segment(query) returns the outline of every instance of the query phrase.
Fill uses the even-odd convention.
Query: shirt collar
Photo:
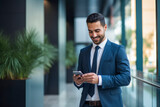
[[[104,48],[106,43],[107,43],[107,37],[103,42],[98,45],[102,50]],[[94,49],[97,45],[93,43],[93,47]]]

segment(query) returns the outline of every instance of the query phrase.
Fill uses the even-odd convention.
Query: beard
[[[97,35],[96,37],[91,37],[91,38],[93,42],[94,43],[98,45],[98,44],[102,43],[105,37],[105,34],[101,35]]]

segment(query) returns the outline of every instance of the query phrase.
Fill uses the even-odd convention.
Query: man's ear
[[[106,23],[104,27],[105,31],[107,30],[107,25]]]

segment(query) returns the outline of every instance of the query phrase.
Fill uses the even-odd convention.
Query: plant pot
[[[26,85],[26,80],[0,80],[0,107],[27,107],[25,106],[26,104],[26,93],[27,95],[25,87]]]
[[[43,77],[44,75],[43,70],[38,70],[33,72],[29,79],[25,80],[0,80],[0,107],[43,107],[44,94],[44,90],[43,81],[44,81]]]

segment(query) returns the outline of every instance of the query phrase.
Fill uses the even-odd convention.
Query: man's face
[[[104,41],[105,39],[105,32],[107,28],[107,25],[103,26],[101,25],[100,21],[96,21],[98,22],[89,23],[87,24],[90,38],[92,39],[93,43],[97,44],[97,45]]]

